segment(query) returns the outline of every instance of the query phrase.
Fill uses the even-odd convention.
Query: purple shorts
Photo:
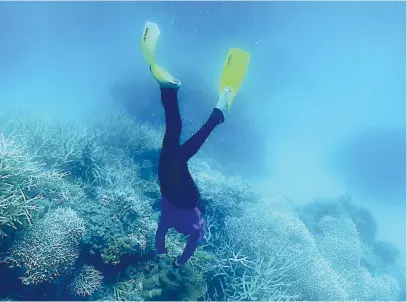
[[[160,223],[169,228],[174,228],[178,232],[187,235],[197,236],[197,240],[200,241],[204,238],[205,231],[206,226],[201,211],[196,207],[192,209],[185,209],[179,208],[170,203],[163,195],[161,201],[161,214]]]

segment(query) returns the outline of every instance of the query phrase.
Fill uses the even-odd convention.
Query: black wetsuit
[[[191,209],[198,205],[200,199],[200,195],[197,187],[189,171],[187,163],[191,157],[195,155],[217,125],[224,121],[224,117],[223,112],[219,109],[215,108],[206,123],[188,140],[184,144],[180,145],[180,139],[182,127],[182,123],[178,104],[177,91],[173,89],[161,89],[161,98],[165,113],[166,123],[166,129],[159,161],[159,178],[162,195],[172,204],[180,208],[187,209]]]

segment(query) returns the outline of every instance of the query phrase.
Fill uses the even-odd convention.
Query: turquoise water
[[[127,267],[147,266],[153,246],[144,253],[129,253],[124,245],[121,263],[108,268],[102,258],[115,234],[128,237],[137,227],[148,229],[146,238],[153,237],[159,198],[154,180],[159,139],[133,142],[139,135],[154,136],[145,129],[137,132],[140,123],[147,123],[159,133],[164,121],[157,85],[149,72],[141,51],[141,34],[146,20],[157,23],[161,31],[156,61],[183,82],[179,97],[184,126],[183,140],[187,139],[206,119],[216,103],[222,66],[229,47],[239,47],[252,54],[247,76],[225,123],[218,127],[205,144],[192,166],[207,205],[225,200],[228,205],[218,211],[208,210],[206,218],[223,225],[224,216],[234,218],[234,207],[248,209],[250,200],[261,200],[253,195],[267,191],[284,200],[284,210],[269,201],[266,208],[290,214],[296,225],[309,232],[316,242],[316,248],[334,271],[343,269],[335,256],[353,252],[323,248],[320,242],[354,241],[340,237],[320,237],[321,230],[310,222],[345,211],[351,218],[348,231],[355,226],[359,234],[352,251],[362,242],[361,266],[378,276],[390,275],[404,284],[393,263],[405,263],[406,229],[405,115],[406,111],[406,8],[404,2],[196,2],[60,2],[18,3],[4,2],[0,4],[0,112],[10,117],[2,119],[0,126],[6,139],[14,138],[24,152],[36,155],[32,159],[74,174],[65,180],[67,184],[58,182],[55,191],[70,191],[66,204],[46,190],[36,222],[44,221],[43,214],[59,206],[72,208],[85,222],[86,229],[75,265],[78,269],[84,264],[92,265],[102,272],[105,289],[114,286],[119,272],[123,282],[134,277],[135,272],[123,274]],[[3,265],[0,274],[11,282],[0,285],[0,297],[16,299],[77,299],[64,289],[77,272],[63,278],[60,285],[22,285],[18,278],[22,274]],[[72,161],[62,161],[66,140],[77,132],[68,126],[61,135],[52,125],[56,121],[94,129],[88,133],[94,153],[91,157],[102,170],[117,177],[111,185],[99,180],[106,175],[87,173],[90,163],[84,159],[84,139],[74,138],[72,144],[80,146]],[[135,194],[146,203],[147,211],[129,210],[128,215],[99,227],[100,220],[107,221],[106,214],[118,210],[110,203],[99,207],[100,198],[111,193],[115,201]],[[218,293],[221,282],[212,276],[217,270],[209,268],[204,277],[208,290],[204,299],[225,299]],[[297,299],[329,299],[302,285],[286,290]],[[29,229],[23,225],[16,234],[1,240],[2,257],[18,247],[16,238]],[[231,230],[227,236],[240,239],[243,248],[251,244],[240,238],[257,229],[254,225],[238,233]],[[258,237],[260,241],[275,245],[272,226],[265,227]],[[344,300],[353,298],[348,288],[332,293],[333,299]],[[221,243],[212,238],[203,250],[214,254]],[[131,191],[141,184],[128,178],[140,179],[156,189]],[[235,183],[230,178],[236,176],[251,182],[250,189]],[[362,296],[371,300],[392,298],[384,293]],[[255,215],[252,219],[283,219],[273,211],[269,216]],[[338,210],[338,200],[344,200],[344,195],[351,196],[351,203]],[[116,109],[124,110],[121,114],[97,119],[101,115]],[[148,226],[131,222],[139,220],[140,212],[148,218]],[[202,256],[195,262],[204,267],[211,261]],[[223,283],[239,288],[229,274]],[[0,148],[0,160],[6,162],[9,153]],[[247,249],[254,262],[260,256]],[[98,292],[91,299],[108,297]],[[203,168],[201,162],[210,162],[210,169]],[[234,299],[249,299],[243,295],[235,294]],[[296,272],[294,280],[300,280],[303,273]],[[0,192],[2,198],[8,197],[8,190]],[[43,121],[50,122],[52,126],[39,126]],[[92,245],[96,256],[88,255]],[[93,130],[100,134],[91,140]],[[128,173],[119,177],[117,170]],[[98,230],[106,235],[96,237]],[[24,194],[32,197],[24,186]],[[113,146],[118,153],[110,154]],[[79,206],[81,198],[88,200]]]

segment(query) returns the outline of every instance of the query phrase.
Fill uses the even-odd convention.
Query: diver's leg
[[[188,161],[192,156],[196,154],[206,140],[214,129],[218,125],[224,122],[224,115],[221,109],[215,108],[206,123],[188,140],[181,146],[181,153],[184,159]]]
[[[180,158],[181,152],[180,143],[180,139],[182,127],[182,123],[178,104],[177,91],[174,89],[161,88],[161,98],[165,113],[166,127],[159,159],[158,168],[158,174],[160,182],[161,192],[168,192],[171,184],[179,182],[180,172]]]
[[[177,90],[165,88],[161,88],[161,98],[162,104],[164,108],[166,124],[166,128],[164,137],[163,141],[162,152],[168,151],[173,152],[179,148],[181,132],[182,128],[182,122],[179,109],[177,94]]]

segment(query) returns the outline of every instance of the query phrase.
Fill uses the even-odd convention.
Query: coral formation
[[[20,239],[14,242],[10,249],[9,254],[4,260],[12,266],[24,268],[25,273],[22,279],[23,284],[37,284],[45,282],[51,282],[60,277],[61,275],[70,271],[79,255],[79,244],[85,232],[83,220],[79,217],[75,211],[69,208],[59,208],[46,214],[44,218],[36,223],[33,227],[26,231]]]
[[[377,226],[370,211],[354,206],[347,195],[335,200],[319,200],[299,208],[293,208],[290,202],[282,198],[256,191],[250,183],[240,178],[228,176],[215,169],[216,164],[203,151],[190,161],[191,171],[201,192],[207,229],[203,241],[190,261],[174,276],[168,267],[158,268],[154,255],[154,239],[159,213],[160,190],[158,185],[156,164],[162,137],[162,130],[137,121],[121,110],[106,114],[83,128],[76,124],[46,122],[25,115],[18,121],[1,117],[0,122],[3,132],[0,136],[0,227],[2,255],[9,266],[17,268],[23,284],[33,287],[51,282],[69,289],[70,297],[104,300],[199,300],[395,300],[405,298],[405,269],[400,263],[398,250],[386,242],[376,240]],[[172,230],[166,235],[168,254],[171,260],[182,252],[185,242],[185,237]],[[5,292],[4,297],[12,297],[14,292]]]
[[[93,267],[88,265],[84,265],[79,272],[72,281],[69,287],[71,294],[81,296],[83,297],[92,295],[96,291],[100,288],[102,284],[103,276],[101,272],[97,270]]]

